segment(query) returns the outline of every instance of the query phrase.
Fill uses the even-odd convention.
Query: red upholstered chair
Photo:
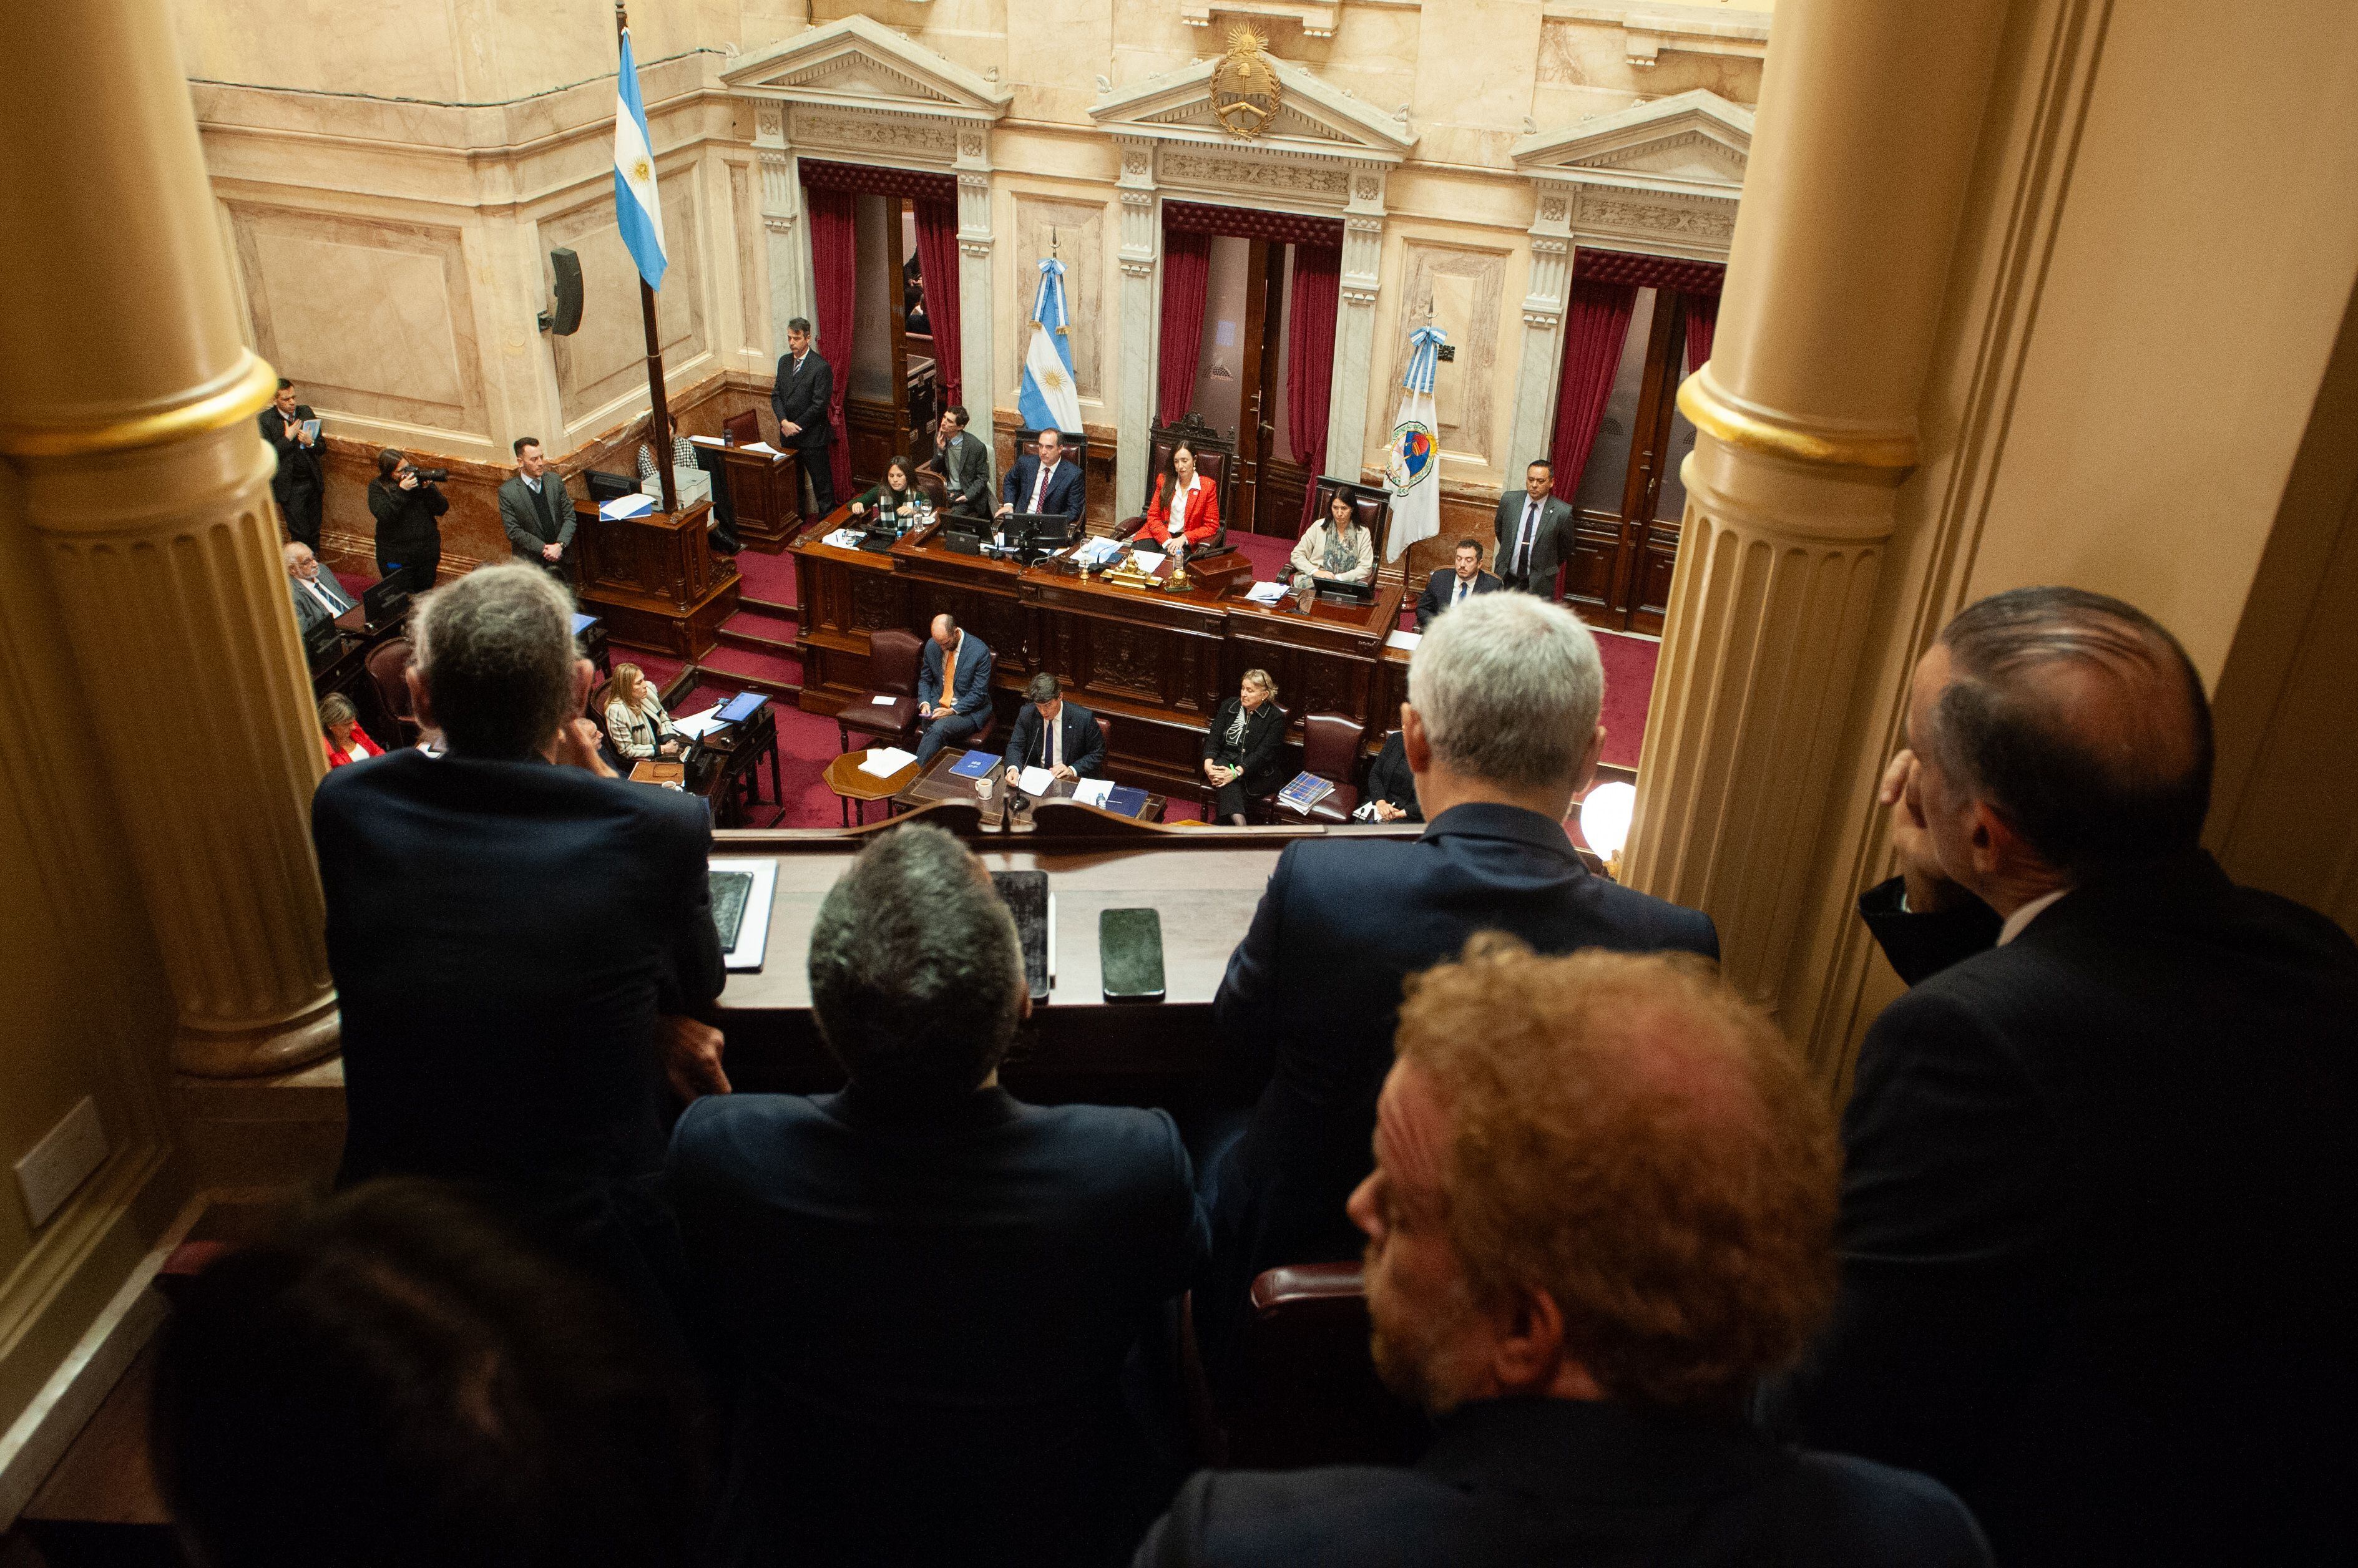
[[[916,691],[924,639],[905,630],[886,630],[871,633],[870,673],[874,686],[838,712],[838,730],[842,751],[851,750],[851,733],[860,732],[864,747],[887,743],[912,750],[916,740]],[[880,697],[891,699],[881,704],[874,699]]]
[[[420,728],[414,717],[406,672],[411,660],[412,645],[407,638],[395,635],[367,654],[365,668],[384,711],[396,726],[400,744],[414,745],[419,738]]]
[[[1265,823],[1277,819],[1276,790],[1248,798],[1246,815],[1249,823]],[[1202,821],[1207,824],[1218,824],[1217,799],[1218,792],[1202,774],[1200,762],[1195,775]],[[1294,771],[1281,764],[1278,774],[1278,790],[1292,780]],[[1280,708],[1281,735],[1292,725],[1291,712]]]
[[[1251,1314],[1241,1329],[1226,1396],[1216,1402],[1203,1384],[1192,1333],[1192,1313],[1183,1315],[1183,1395],[1206,1462],[1242,1467],[1291,1468],[1321,1464],[1401,1464],[1412,1459],[1423,1432],[1422,1417],[1383,1388],[1373,1368],[1361,1266],[1355,1262],[1279,1267],[1260,1274],[1251,1287]]]
[[[1323,822],[1347,822],[1359,801],[1358,772],[1367,728],[1356,721],[1339,715],[1314,714],[1305,717],[1302,769],[1336,784],[1334,792],[1311,808],[1306,819]]]
[[[752,409],[725,418],[722,427],[725,440],[733,445],[750,445],[762,439],[762,430],[758,414]]]

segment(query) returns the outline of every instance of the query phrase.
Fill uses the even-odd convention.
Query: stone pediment
[[[1197,143],[1235,152],[1287,152],[1398,164],[1416,144],[1416,133],[1405,120],[1381,112],[1326,83],[1297,65],[1271,57],[1270,60],[1283,92],[1277,114],[1260,135],[1249,140],[1231,134],[1214,114],[1212,78],[1221,60],[1213,59],[1150,78],[1100,98],[1089,112],[1099,127],[1112,134],[1147,137],[1169,143]]]
[[[916,113],[965,120],[996,121],[1012,101],[1012,90],[993,82],[860,14],[815,27],[740,62],[721,75],[732,92],[808,105],[896,114]]]
[[[1515,163],[1529,176],[1574,183],[1608,185],[1632,189],[1733,197],[1741,187],[1748,159],[1753,113],[1708,91],[1698,89],[1586,120],[1563,130],[1524,136],[1511,148]]]

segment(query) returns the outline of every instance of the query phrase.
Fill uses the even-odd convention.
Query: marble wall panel
[[[1015,197],[1016,224],[1008,300],[1011,321],[1010,330],[999,336],[1008,358],[1001,382],[1011,392],[1020,385],[1021,367],[1030,339],[1029,319],[1039,283],[1038,261],[1054,254],[1067,263],[1065,280],[1070,343],[1077,394],[1086,402],[1105,397],[1102,356],[1106,259],[1109,252],[1108,211],[1104,203],[1067,200],[1018,192]]]
[[[455,228],[327,214],[231,200],[225,205],[247,295],[255,349],[323,410],[421,426],[486,438],[488,415],[462,233]]]
[[[569,246],[581,262],[585,306],[579,332],[551,341],[562,410],[569,430],[616,401],[644,396],[645,352],[640,276],[615,224],[611,181],[580,189],[575,204],[538,222],[542,251]],[[697,185],[692,169],[683,167],[660,177],[668,266],[657,300],[658,337],[668,375],[678,375],[709,352],[699,254]]]
[[[732,162],[729,167],[731,232],[736,250],[741,316],[741,350],[766,360],[771,341],[768,301],[767,254],[754,171],[749,164]]]
[[[1444,448],[1493,466],[1498,461],[1493,448],[1502,400],[1498,384],[1504,370],[1500,358],[1509,256],[1505,250],[1473,249],[1410,239],[1404,245],[1397,311],[1390,332],[1393,348],[1381,395],[1387,423],[1408,363],[1408,334],[1430,317],[1455,349],[1455,359],[1438,367],[1435,391],[1436,411]]]

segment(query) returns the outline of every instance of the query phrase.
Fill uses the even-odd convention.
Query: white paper
[[[730,970],[758,970],[763,962],[768,927],[773,904],[777,866],[776,859],[714,856],[708,862],[713,870],[749,872],[754,877],[735,945],[724,954],[724,968]]]
[[[1027,766],[1022,770],[1018,782],[1020,786],[1026,794],[1035,796],[1044,795],[1054,783],[1054,774],[1045,767]]]
[[[654,498],[639,493],[633,493],[616,498],[604,503],[600,509],[600,516],[610,520],[617,520],[648,514],[654,510],[655,503]]]
[[[676,719],[673,725],[679,732],[690,739],[697,739],[721,726],[723,722],[718,717],[719,704],[695,714]]]
[[[824,542],[836,547],[849,549],[857,547],[865,536],[864,531],[845,527],[837,530],[826,536]]]
[[[1386,646],[1412,652],[1421,643],[1421,633],[1395,630],[1387,637]]]
[[[743,446],[739,449],[768,455],[780,455],[777,450],[765,442],[757,440]]]
[[[1083,805],[1103,808],[1108,805],[1114,781],[1100,778],[1077,781],[1072,799]]]
[[[1287,590],[1282,581],[1255,582],[1243,596],[1251,602],[1265,606],[1273,605],[1283,600]]]
[[[881,778],[889,777],[915,761],[914,753],[891,747],[871,749],[860,770]]]
[[[692,444],[718,448],[725,447],[728,443],[721,438],[696,435],[688,438]]]
[[[878,706],[891,706],[900,698],[888,695],[878,695],[871,698],[872,704]]]

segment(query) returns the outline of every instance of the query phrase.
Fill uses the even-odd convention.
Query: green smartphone
[[[1099,921],[1099,953],[1103,998],[1109,1002],[1162,1001],[1166,992],[1160,913],[1151,908],[1115,908],[1101,911]]]

